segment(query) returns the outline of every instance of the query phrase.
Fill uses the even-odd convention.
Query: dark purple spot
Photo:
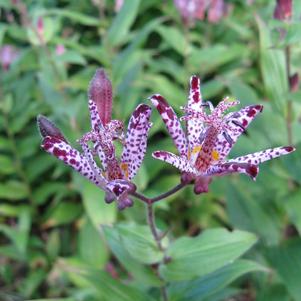
[[[258,167],[255,165],[251,165],[249,166],[248,166],[246,170],[248,174],[250,174],[251,177],[255,178],[257,176],[258,172]]]
[[[282,148],[288,152],[291,152],[295,150],[295,148],[291,146],[286,146]]]

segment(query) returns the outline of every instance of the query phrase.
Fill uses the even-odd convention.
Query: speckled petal
[[[201,119],[192,118],[187,120],[186,125],[187,131],[187,135],[189,146],[190,151],[192,151],[195,146],[200,144],[200,140],[201,134],[204,128],[204,124]],[[196,76],[192,76],[190,79],[190,89],[187,108],[192,109],[197,112],[202,112],[203,110],[202,105],[201,107],[202,102],[202,98],[200,88],[200,79]]]
[[[295,148],[291,146],[282,146],[284,147],[279,147],[271,149],[266,149],[266,150],[243,156],[229,160],[228,162],[233,162],[246,163],[253,164],[257,165],[261,163],[283,155],[286,155],[296,150],[295,149]]]
[[[93,130],[97,132],[100,127],[103,127],[103,125],[99,116],[98,113],[96,105],[93,101],[94,100],[89,99],[88,104],[89,109],[90,113],[91,127]]]
[[[70,166],[93,183],[102,188],[105,189],[106,181],[101,175],[99,169],[97,169],[97,173],[101,176],[96,176],[90,165],[88,160],[85,156],[65,142],[55,137],[46,136],[48,137],[45,137],[41,146],[45,151],[53,155],[64,162],[65,164]]]
[[[89,166],[92,170],[98,181],[103,183],[103,185],[106,185],[106,181],[102,175],[102,172],[98,167],[95,161],[94,160],[92,152],[89,147],[88,144],[81,140],[79,141],[83,151],[85,157],[89,164]]]
[[[223,161],[230,151],[240,136],[246,129],[253,120],[263,109],[263,105],[251,105],[244,108],[234,113],[230,113],[223,118],[227,123],[228,130],[227,128],[224,132],[219,133],[216,140],[215,149],[219,154],[219,161]]]
[[[148,132],[152,124],[149,122],[151,113],[151,108],[144,104],[140,104],[134,111],[130,119],[128,126],[127,134],[123,151],[121,158],[121,168],[123,171],[125,178],[131,180],[136,174],[143,160],[146,151],[147,143],[147,138]]]
[[[196,170],[192,167],[191,166],[189,162],[186,158],[187,157],[180,157],[172,153],[165,151],[155,151],[152,155],[155,159],[159,159],[160,160],[168,163],[174,166],[183,172],[187,172],[192,174],[196,174]]]
[[[151,96],[150,99],[155,107],[156,107],[158,111],[162,118],[162,119],[166,126],[168,131],[171,136],[173,140],[175,145],[182,156],[187,156],[188,150],[188,145],[186,137],[179,120],[177,116],[172,108],[168,103],[161,95],[157,94]]]
[[[206,172],[207,177],[208,176],[221,176],[233,173],[243,173],[249,175],[254,181],[259,171],[259,167],[257,165],[245,163],[236,162],[232,161],[234,162],[228,162],[220,164],[218,164],[210,166]]]

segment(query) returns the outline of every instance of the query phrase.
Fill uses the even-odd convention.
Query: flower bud
[[[298,73],[294,73],[293,75],[289,77],[290,90],[291,92],[295,92],[298,91],[299,87],[299,75]]]
[[[290,20],[292,15],[292,0],[277,0],[276,6],[274,12],[274,18],[280,20]]]
[[[48,119],[44,116],[42,115],[38,115],[37,119],[37,123],[41,136],[44,138],[48,136],[57,138],[66,142],[67,142],[61,131]]]
[[[99,116],[104,126],[109,122],[110,122],[112,113],[112,85],[105,72],[103,69],[98,69],[95,74],[91,82],[89,87],[88,94],[89,99],[93,101],[96,105]]]

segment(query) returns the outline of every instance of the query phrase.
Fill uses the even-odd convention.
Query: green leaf
[[[233,263],[229,264],[213,273],[195,280],[187,282],[179,282],[171,284],[169,288],[169,297],[171,301],[188,301],[196,300],[200,301],[206,299],[207,297],[220,291],[226,287],[236,279],[247,273],[257,271],[267,271],[263,267],[256,263],[251,261],[243,260],[238,260]]]
[[[159,250],[156,244],[148,226],[145,226],[133,224],[120,224],[116,226],[116,227],[122,243],[125,248],[132,257],[138,261],[142,263],[149,264],[157,263],[163,259],[163,252]]]
[[[287,198],[284,203],[284,206],[287,212],[290,219],[290,221],[292,221],[298,230],[298,231],[301,236],[301,201],[300,203],[301,197],[301,191],[299,190],[298,190],[293,193],[290,194]]]
[[[222,229],[215,229],[207,230],[195,238],[187,237],[180,238],[170,245],[166,252],[166,256],[171,260],[166,264],[160,265],[160,273],[166,280],[173,281],[189,280],[198,277],[207,275],[228,264],[246,252],[256,241],[256,237],[250,233],[236,230],[232,232]]]
[[[102,228],[110,248],[114,255],[118,260],[125,268],[132,275],[136,282],[141,283],[148,286],[154,286],[158,287],[162,284],[160,280],[155,274],[153,270],[148,266],[143,265],[131,257],[129,253],[126,249],[123,244],[120,236],[117,229],[112,227],[104,226]]]
[[[89,270],[91,271],[82,272],[82,276],[89,281],[94,288],[99,292],[99,295],[105,298],[105,300],[131,301],[135,300],[136,301],[154,301],[154,299],[149,296],[136,288],[130,286],[122,283],[111,277],[105,272],[98,272]]]
[[[180,54],[184,56],[186,54],[184,53],[189,53],[190,49],[190,45],[185,39],[183,33],[182,33],[176,28],[161,25],[157,27],[157,31],[162,37],[164,41],[165,41],[174,49]]]
[[[299,301],[301,294],[301,285],[300,287],[301,279],[301,256],[300,258],[301,250],[301,240],[299,237],[298,239],[286,243],[285,245],[268,249],[267,256],[269,260],[278,273],[294,300]]]
[[[258,103],[259,100],[257,95],[254,89],[250,86],[238,78],[234,78],[229,81],[228,86],[230,90],[232,96],[236,98],[240,101],[242,105],[249,105]]]
[[[80,230],[79,235],[78,245],[79,253],[83,261],[89,265],[94,268],[104,268],[108,258],[108,252],[106,247],[101,236],[100,230],[98,232],[88,219],[86,219]]]
[[[123,6],[118,14],[115,18],[108,32],[108,34],[105,41],[109,46],[110,47],[115,47],[121,44],[128,35],[130,28],[134,21],[138,13],[139,6],[140,4],[140,0],[132,0],[130,1],[125,1]]]
[[[23,183],[18,181],[14,181],[12,180],[4,183],[0,183],[0,198],[15,201],[20,200],[26,198],[28,194],[28,190],[27,186]]]
[[[83,203],[85,210],[87,214],[94,226],[98,229],[100,225],[105,225],[112,224],[116,221],[117,210],[115,204],[106,204],[104,200],[105,192],[96,186],[91,183],[87,181],[83,181],[82,185],[83,185],[81,191],[83,199]]]
[[[98,18],[91,17],[91,16],[80,13],[73,11],[60,8],[61,9],[50,9],[46,10],[45,14],[47,15],[51,15],[63,17],[67,18],[77,23],[88,26],[97,26],[101,23],[100,22]]]
[[[245,56],[247,49],[239,44],[232,44],[231,46],[227,46],[222,44],[214,44],[209,47],[199,49],[199,48],[192,49],[191,54],[188,58],[188,63],[191,70],[193,72],[205,74],[214,70],[234,60],[240,59],[241,60],[243,56]]]
[[[80,215],[82,211],[82,207],[78,204],[69,202],[59,202],[54,208],[50,208],[48,212],[46,214],[47,217],[45,223],[44,221],[43,227],[47,228],[70,223],[74,220]]]
[[[258,17],[256,19],[259,30],[260,44],[260,64],[263,80],[267,94],[276,108],[281,112],[283,112],[284,107],[288,92],[288,83],[286,71],[285,66],[285,59],[284,55],[283,50],[273,48],[271,40],[270,33],[265,23]]]
[[[14,173],[15,167],[13,162],[11,158],[5,155],[0,155],[0,174],[2,174],[6,175]]]
[[[292,24],[290,24],[284,38],[284,40],[285,41],[281,42],[281,45],[287,46],[292,44],[299,43],[301,40],[301,25],[298,21],[298,23]]]
[[[87,64],[86,60],[82,55],[77,52],[73,50],[67,50],[62,54],[58,56],[56,56],[56,61],[59,63],[69,63],[74,64],[83,65],[83,66]]]
[[[300,155],[298,151],[301,147],[301,142],[296,145],[296,147],[297,151],[296,151],[285,158],[285,160],[283,160],[283,162],[289,173],[292,178],[293,179],[300,184],[301,182],[301,164]]]

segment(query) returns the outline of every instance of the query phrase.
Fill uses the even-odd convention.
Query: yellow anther
[[[126,163],[121,163],[120,166],[121,170],[122,170],[124,175],[127,180],[129,176],[128,164]]]
[[[192,151],[192,154],[195,154],[201,151],[202,147],[201,145],[197,145],[199,146],[195,146]]]
[[[212,156],[213,160],[217,161],[218,159],[219,161],[219,152],[215,150],[212,151]]]

